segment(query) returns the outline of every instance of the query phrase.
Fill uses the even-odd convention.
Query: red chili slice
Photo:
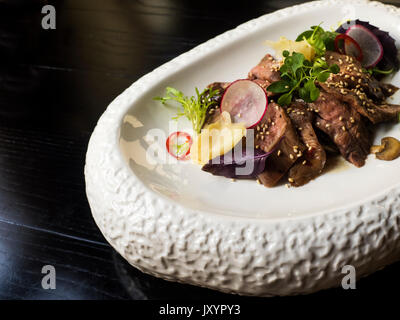
[[[349,54],[355,56],[356,60],[362,61],[363,59],[363,55],[362,50],[359,44],[352,38],[346,34],[340,34],[338,35],[337,35],[334,42],[336,51],[342,54]],[[346,52],[346,44],[349,49],[352,45],[355,49],[356,53],[354,52]],[[343,44],[341,47],[340,43],[342,39],[343,40]]]
[[[188,156],[190,152],[191,144],[192,146],[193,141],[191,137],[188,133],[184,132],[177,131],[170,134],[166,141],[166,146],[168,153],[172,155],[174,157],[179,160],[186,160],[189,158]]]

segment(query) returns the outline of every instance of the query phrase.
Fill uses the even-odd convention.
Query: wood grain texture
[[[226,295],[200,288],[167,282],[145,275],[129,266],[105,241],[93,221],[86,198],[83,171],[87,143],[97,120],[111,100],[138,78],[165,62],[203,42],[250,19],[278,9],[305,1],[239,1],[232,5],[232,1],[138,0],[65,0],[51,1],[57,9],[57,30],[41,30],[41,7],[50,1],[38,0],[0,0],[0,299],[126,299],[207,298],[250,299]],[[359,282],[357,291],[352,292],[336,289],[301,298],[368,295],[377,290],[381,292],[388,286],[396,286],[400,281],[398,274],[400,264],[396,264]],[[43,290],[40,285],[42,276],[41,269],[44,264],[53,264],[57,271],[57,290]]]

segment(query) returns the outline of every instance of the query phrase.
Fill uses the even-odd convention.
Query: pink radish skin
[[[233,123],[243,123],[246,128],[251,128],[257,125],[263,117],[268,107],[268,99],[266,91],[256,83],[247,79],[240,79],[231,83],[226,89],[221,101],[220,108],[221,113],[226,111],[230,114]]]
[[[361,48],[363,54],[363,58],[362,65],[367,68],[370,68],[375,66],[379,63],[383,56],[384,52],[383,47],[379,39],[367,28],[361,25],[356,24],[348,29],[345,34],[352,38],[358,43]]]

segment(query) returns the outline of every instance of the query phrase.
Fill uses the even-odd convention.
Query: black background
[[[0,0],[0,299],[202,299],[221,298],[242,301],[269,301],[267,299],[238,297],[200,288],[168,282],[143,274],[130,266],[107,244],[93,221],[86,197],[83,171],[87,143],[98,119],[110,102],[135,80],[162,64],[203,42],[250,19],[303,1],[286,0],[282,1],[170,0],[66,0],[52,1],[30,0]],[[361,297],[386,292],[400,285],[400,262],[357,282],[357,290],[334,289],[303,297],[292,297],[283,299],[306,299],[342,296],[349,297]],[[46,4],[55,5],[57,12],[57,30],[42,30],[41,25],[41,7]],[[55,266],[57,273],[57,290],[45,290],[41,288],[42,267],[48,264]]]

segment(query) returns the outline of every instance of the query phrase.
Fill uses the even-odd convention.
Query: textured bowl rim
[[[249,21],[202,44],[152,71],[135,82],[112,102],[99,120],[89,141],[85,167],[86,193],[94,219],[106,239],[130,264],[147,273],[169,280],[189,283],[222,291],[250,295],[268,296],[307,293],[339,285],[342,275],[340,270],[344,265],[351,264],[357,269],[357,276],[365,275],[398,259],[399,252],[400,200],[400,186],[395,187],[359,204],[305,217],[266,220],[208,214],[184,207],[149,190],[133,173],[123,158],[119,148],[120,128],[123,118],[134,102],[144,94],[156,79],[173,71],[177,71],[222,45],[246,36],[249,30],[273,23],[294,13],[305,12],[310,9],[343,3],[349,5],[347,0],[326,0],[307,3],[283,9]],[[400,16],[400,9],[377,2],[365,0],[355,0],[349,3],[383,9],[389,14]]]

